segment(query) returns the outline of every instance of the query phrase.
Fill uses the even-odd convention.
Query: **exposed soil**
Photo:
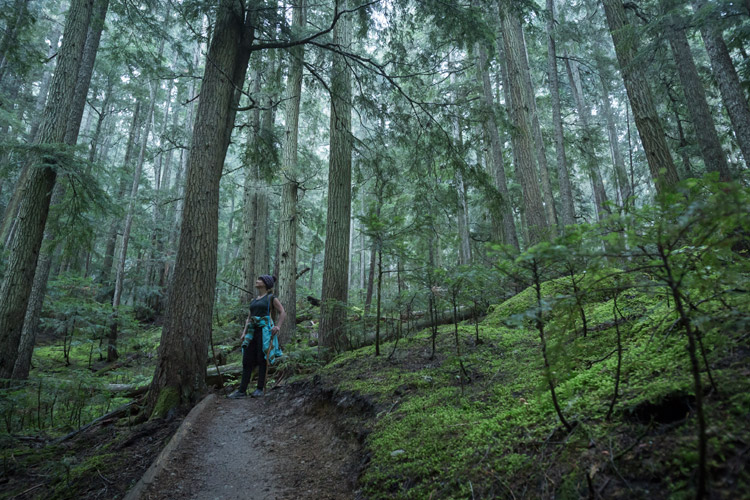
[[[209,403],[174,452],[167,458],[161,473],[157,475],[141,496],[145,500],[188,499],[202,500],[206,499],[350,499],[356,497],[355,488],[360,466],[359,445],[357,438],[342,435],[333,405],[312,400],[298,391],[278,389],[259,399],[249,398],[234,400],[221,397]]]
[[[366,435],[361,431],[363,420],[372,409],[369,403],[353,396],[324,389],[318,382],[277,387],[262,398],[228,399],[222,395],[211,399],[189,426],[177,430],[183,419],[155,420],[136,426],[101,422],[60,445],[45,445],[42,439],[21,451],[20,442],[2,444],[15,450],[11,456],[6,456],[0,476],[0,498],[28,499],[73,498],[83,500],[123,498],[142,476],[174,435],[179,436],[176,447],[162,459],[160,470],[136,498],[149,499],[348,499],[357,498],[356,483],[364,462],[360,446]],[[75,473],[75,467],[101,455],[107,458],[79,474]]]

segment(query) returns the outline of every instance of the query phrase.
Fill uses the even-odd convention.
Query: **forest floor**
[[[135,426],[116,425],[112,422],[94,426],[60,445],[48,445],[27,455],[34,458],[34,463],[28,463],[22,451],[12,464],[5,463],[0,480],[0,498],[27,499],[50,498],[105,499],[119,498],[162,499],[351,499],[357,497],[356,485],[362,466],[361,439],[355,430],[360,408],[348,411],[356,402],[345,398],[334,401],[311,384],[299,383],[278,387],[261,398],[230,399],[211,394],[197,413],[184,419],[158,420]],[[126,496],[151,465],[158,461],[157,473],[137,488],[139,494]],[[177,436],[168,454],[158,455],[173,435]],[[357,414],[354,421],[346,419]]]
[[[139,497],[144,500],[191,499],[350,499],[356,497],[354,490],[358,476],[359,443],[342,435],[336,427],[336,415],[328,405],[311,403],[303,394],[281,388],[269,392],[266,397],[235,400],[220,397],[211,399],[174,451],[164,461],[163,467]]]

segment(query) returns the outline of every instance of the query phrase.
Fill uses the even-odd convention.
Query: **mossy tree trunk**
[[[246,21],[242,2],[235,0],[222,0],[218,7],[215,28],[208,52],[201,91],[187,166],[184,207],[173,280],[170,285],[156,368],[147,399],[147,413],[155,417],[162,416],[170,409],[178,405],[191,406],[205,391],[205,374],[216,283],[218,236],[219,186],[230,135],[233,128],[237,99],[235,89],[241,89],[245,78],[252,40],[252,32],[249,13]]]

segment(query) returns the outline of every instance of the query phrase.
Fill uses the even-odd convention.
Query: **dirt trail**
[[[209,400],[177,445],[162,462],[163,467],[143,491],[140,498],[144,500],[181,499],[205,500],[262,499],[351,499],[357,496],[354,490],[360,462],[359,445],[356,439],[342,437],[335,426],[336,412],[334,407],[282,388],[269,392],[264,398],[235,400],[222,397]]]

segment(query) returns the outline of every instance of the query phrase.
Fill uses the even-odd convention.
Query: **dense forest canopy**
[[[142,415],[162,416],[175,407],[190,408],[205,392],[213,334],[243,319],[259,274],[278,276],[275,292],[289,315],[280,334],[283,346],[315,344],[318,363],[363,345],[399,338],[410,325],[433,326],[433,354],[438,323],[482,315],[524,288],[537,286],[539,302],[532,310],[545,348],[543,316],[553,307],[543,300],[540,282],[569,276],[575,289],[569,307],[587,329],[578,287],[597,287],[601,281],[575,277],[610,272],[626,276],[607,291],[635,286],[632,273],[646,273],[663,287],[687,341],[699,413],[707,363],[701,340],[703,309],[714,302],[736,312],[733,294],[746,288],[750,143],[750,2],[734,0],[514,0],[373,0],[369,1],[171,0],[3,0],[0,16],[0,377],[9,388],[30,379],[34,346],[62,343],[66,361],[76,345],[88,348],[88,365],[119,360],[143,328],[157,328],[160,339],[152,347],[155,365],[139,375],[148,386]],[[699,422],[701,471],[706,467],[705,422]],[[696,486],[699,496],[706,488],[703,472]],[[557,413],[565,428],[571,425],[558,406]],[[555,401],[554,376],[547,377]]]

